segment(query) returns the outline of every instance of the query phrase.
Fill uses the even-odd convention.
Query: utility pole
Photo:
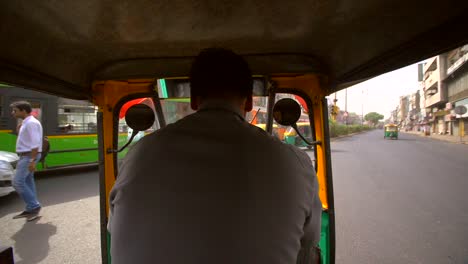
[[[336,118],[337,114],[336,112],[337,106],[336,107],[337,100],[338,102],[336,91],[335,93],[335,97],[333,101],[332,112],[332,116],[333,120],[337,121],[336,120]]]
[[[361,105],[361,125],[364,125],[364,117],[363,112],[364,96],[364,89],[362,89]]]
[[[348,119],[347,104],[347,87],[345,90],[345,125],[348,125]]]

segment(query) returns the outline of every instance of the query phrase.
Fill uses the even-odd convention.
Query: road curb
[[[375,130],[376,129],[371,129],[373,130],[369,130],[357,132],[345,135],[341,135],[336,137],[332,137],[331,136],[330,141],[335,141],[340,139],[349,137],[360,134],[368,132]]]
[[[466,141],[459,141],[459,137],[456,138],[458,139],[449,139],[439,138],[431,136],[425,136],[424,134],[420,133],[415,133],[411,132],[401,131],[401,133],[418,136],[421,137],[439,141],[451,143],[456,144],[464,145],[468,145],[468,142]],[[455,137],[454,135],[453,137]]]

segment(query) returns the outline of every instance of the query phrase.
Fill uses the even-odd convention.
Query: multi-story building
[[[390,117],[389,119],[389,123],[396,124],[398,123],[398,117],[399,107],[397,106],[395,110],[391,111]]]
[[[451,51],[446,54],[446,61],[447,67],[445,73],[446,78],[443,80],[447,87],[447,98],[448,102],[446,110],[450,112],[446,115],[446,120],[450,122],[451,133],[456,136],[463,136],[467,134],[468,126],[468,113],[457,115],[454,109],[462,107],[468,108],[468,45],[464,46]]]
[[[424,124],[426,120],[426,108],[424,90],[424,83],[421,81],[419,84],[418,92],[420,96],[419,104],[420,114],[419,122],[420,124]]]
[[[401,96],[399,105],[397,117],[397,121],[401,128],[408,130],[408,118],[409,101],[409,97],[408,95],[406,96]]]
[[[424,79],[422,83],[424,94],[427,120],[431,126],[432,133],[455,135],[465,135],[468,128],[468,113],[457,115],[454,110],[458,106],[468,107],[468,45],[465,45],[449,52],[432,58],[427,61],[423,68]]]
[[[419,131],[420,120],[421,116],[420,99],[420,95],[419,90],[409,96],[408,110],[406,118],[406,129],[415,131]]]
[[[443,134],[447,132],[448,125],[445,116],[447,115],[447,111],[445,110],[447,101],[447,89],[446,85],[443,81],[446,76],[446,54],[438,56],[428,59],[428,60],[423,67],[423,86],[426,110],[428,118],[427,121],[430,126],[432,133]]]

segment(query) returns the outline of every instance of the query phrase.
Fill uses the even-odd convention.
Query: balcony
[[[468,61],[468,53],[466,53],[452,64],[447,70],[447,75],[449,75],[456,71],[458,69],[464,64]]]
[[[427,97],[428,96],[431,96],[437,93],[437,87],[436,86],[426,89],[425,93]]]
[[[433,71],[437,69],[437,56],[430,58],[426,63],[423,68],[423,72],[426,73],[428,71]]]
[[[444,87],[439,87],[436,83],[435,85],[428,88],[424,91],[425,93],[425,106],[428,107],[433,107],[439,105],[443,103],[445,104],[447,99],[445,98],[446,96],[446,90],[444,93],[443,88]]]
[[[437,86],[439,81],[439,72],[437,71],[434,71],[426,73],[427,74],[427,78],[425,78],[424,82],[424,86],[432,88],[433,85]]]

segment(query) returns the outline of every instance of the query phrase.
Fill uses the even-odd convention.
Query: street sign
[[[463,115],[467,112],[467,108],[463,105],[460,105],[456,107],[455,108],[454,110],[457,115]]]

